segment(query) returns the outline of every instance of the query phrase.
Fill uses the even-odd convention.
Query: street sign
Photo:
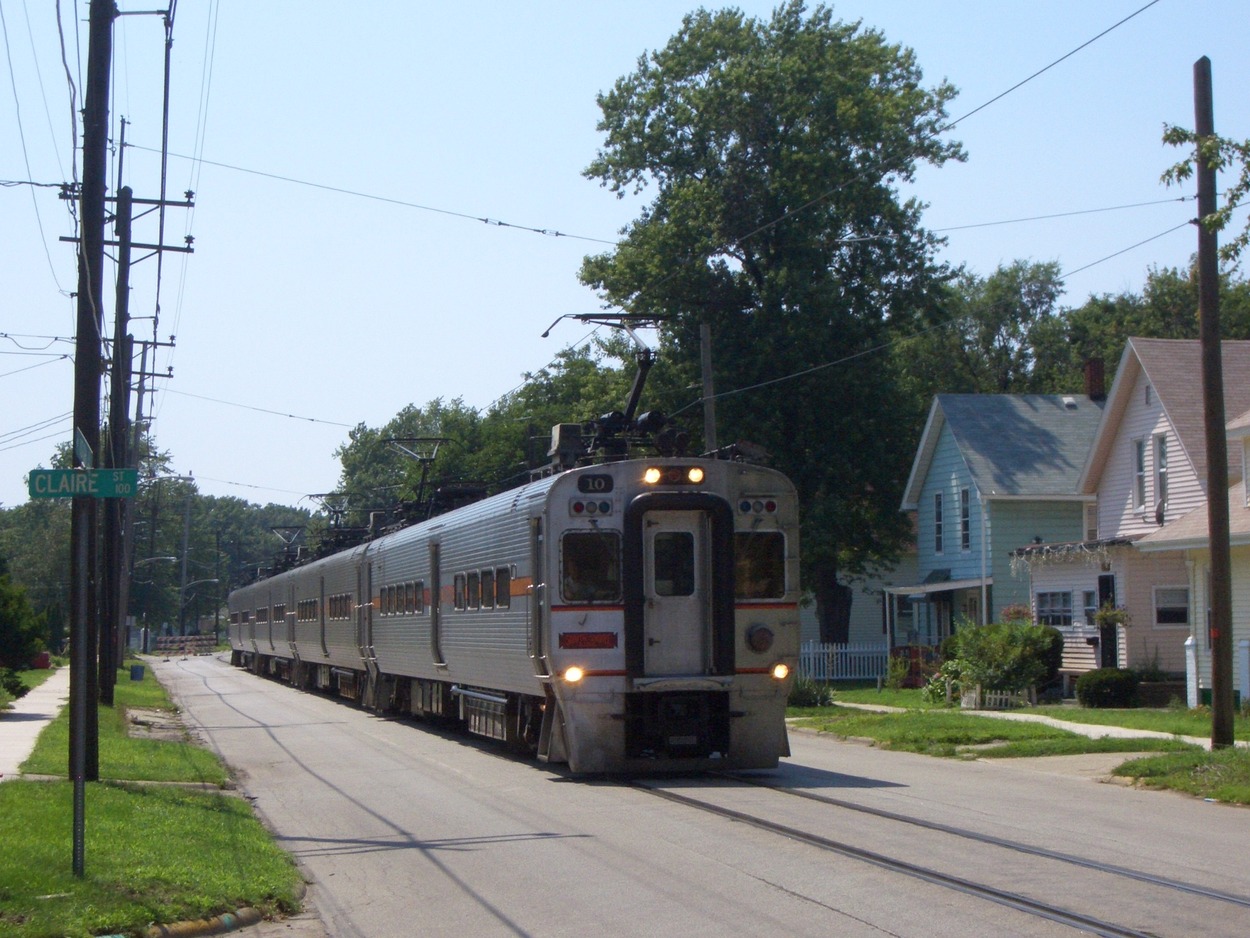
[[[28,488],[30,498],[67,498],[78,496],[101,498],[129,498],[137,495],[138,481],[138,469],[86,469],[76,468],[72,469],[32,470],[29,475]]]

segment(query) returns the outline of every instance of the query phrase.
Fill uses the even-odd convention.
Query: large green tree
[[[947,103],[956,92],[948,83],[926,88],[912,51],[890,43],[878,32],[836,20],[825,5],[810,12],[798,0],[784,4],[765,22],[732,10],[691,12],[666,47],[640,57],[636,69],[599,97],[604,145],[585,173],[619,195],[655,192],[613,251],[586,259],[579,276],[608,302],[633,313],[666,318],[664,352],[680,372],[698,375],[700,323],[712,328],[719,427],[727,440],[747,438],[772,452],[775,464],[795,480],[803,503],[805,580],[814,593],[825,639],[844,637],[850,593],[838,578],[893,559],[907,533],[897,505],[911,455],[911,435],[899,432],[908,414],[885,356],[872,353],[901,331],[913,328],[933,313],[937,240],[920,225],[921,205],[897,192],[922,161],[937,165],[962,156],[959,146],[942,138]],[[671,411],[689,403],[690,391],[667,402]]]

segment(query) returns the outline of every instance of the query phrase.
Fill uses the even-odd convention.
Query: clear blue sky
[[[168,212],[166,240],[194,236],[194,255],[167,254],[162,274],[160,338],[178,338],[154,363],[175,376],[157,383],[153,431],[180,473],[194,473],[203,493],[293,504],[337,485],[334,452],[357,422],[379,427],[405,405],[443,397],[485,407],[587,333],[571,322],[540,338],[557,316],[597,310],[597,298],[575,279],[582,256],[603,250],[639,208],[580,176],[600,145],[595,96],[633,68],[639,55],[666,43],[692,5],[666,0],[453,4],[389,0],[339,4],[268,0],[180,0],[175,18],[168,193],[195,190],[195,209]],[[1203,54],[1214,62],[1216,130],[1239,139],[1250,137],[1250,16],[1242,0],[1161,1],[956,127],[969,161],[920,173],[913,193],[928,203],[926,223],[949,237],[945,258],[983,275],[1017,259],[1056,261],[1068,272],[1066,304],[1079,306],[1090,294],[1140,290],[1150,266],[1187,266],[1196,238],[1187,227],[1080,270],[1192,218],[1192,201],[998,225],[987,223],[1180,198],[1193,190],[1164,189],[1158,176],[1180,154],[1160,144],[1164,122],[1193,126],[1192,65]],[[69,213],[53,188],[0,187],[0,384],[0,505],[25,502],[24,473],[48,462],[57,442],[68,439],[73,384],[71,337],[76,276]],[[1013,0],[858,0],[834,4],[834,12],[914,49],[929,82],[948,79],[960,89],[951,117],[973,110],[1141,8],[1148,0],[1017,2]],[[58,183],[72,178],[71,102],[52,0],[0,0],[6,68],[0,75],[0,180]],[[127,118],[124,179],[140,197],[158,194],[163,26],[158,16],[127,16],[116,27],[112,119]],[[60,0],[66,52],[81,106],[88,0]],[[153,315],[157,261],[148,259],[133,270],[132,315]],[[136,225],[136,239],[156,240],[154,220]],[[767,17],[774,3],[745,2],[745,12]],[[120,1],[121,9],[150,10],[160,3]],[[138,321],[134,333],[150,339],[151,321]]]

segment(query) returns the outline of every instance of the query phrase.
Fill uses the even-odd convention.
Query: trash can
[[[145,665],[140,664],[130,666],[130,679],[133,681],[142,681],[144,678]]]

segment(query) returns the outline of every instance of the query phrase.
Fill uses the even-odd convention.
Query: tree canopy
[[[599,97],[604,147],[584,173],[618,194],[655,192],[613,251],[586,258],[579,276],[613,306],[664,319],[664,353],[679,371],[698,375],[700,323],[712,328],[718,415],[728,437],[749,439],[773,452],[775,464],[795,480],[805,507],[804,557],[822,616],[839,601],[837,571],[856,572],[892,558],[907,532],[896,506],[911,455],[895,440],[903,404],[885,355],[870,355],[896,334],[930,318],[944,269],[934,260],[938,240],[920,225],[921,204],[900,198],[898,189],[923,161],[937,166],[963,156],[958,144],[942,139],[947,103],[956,93],[947,82],[926,89],[913,53],[854,23],[839,22],[825,5],[811,11],[793,0],[762,22],[734,10],[691,12],[666,47],[640,57],[636,69]],[[681,409],[689,401],[673,399],[667,409]]]

